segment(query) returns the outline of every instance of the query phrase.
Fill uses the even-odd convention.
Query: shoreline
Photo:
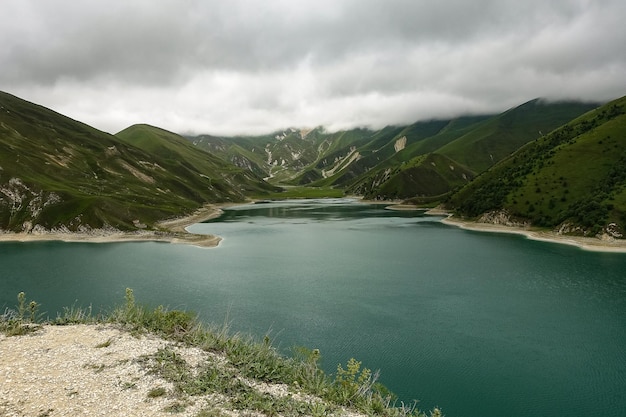
[[[38,233],[0,233],[0,242],[25,242],[52,241],[92,243],[150,242],[157,242],[183,244],[188,244],[199,247],[213,248],[218,246],[222,238],[216,235],[191,233],[186,230],[189,225],[219,217],[223,213],[222,208],[233,205],[238,203],[207,204],[190,215],[161,221],[156,224],[157,230],[150,230],[127,232],[116,230],[97,229],[90,232],[64,232],[58,231]]]
[[[243,204],[249,204],[249,202],[207,204],[187,216],[169,219],[158,222],[155,226],[160,230],[151,230],[128,232],[116,230],[111,231],[100,229],[85,233],[75,232],[15,233],[0,233],[0,242],[34,242],[57,241],[79,243],[161,242],[165,243],[184,244],[205,248],[216,248],[222,240],[220,236],[209,234],[196,234],[188,232],[186,228],[194,224],[219,217],[223,212],[222,208]],[[405,205],[395,202],[369,201],[360,199],[358,203],[373,204],[388,204],[387,209],[403,211],[407,210],[424,211],[426,215],[443,216],[442,223],[448,225],[471,231],[495,233],[517,234],[532,240],[574,246],[587,251],[614,253],[626,253],[626,240],[610,239],[603,239],[592,237],[568,236],[560,235],[552,231],[494,224],[457,219],[448,211],[436,208],[423,208],[411,205]]]
[[[544,230],[535,230],[518,227],[486,223],[481,223],[454,218],[451,213],[440,210],[433,212],[426,212],[426,214],[435,215],[444,215],[448,216],[440,221],[444,224],[457,227],[467,230],[480,232],[514,234],[521,235],[532,240],[551,243],[568,245],[577,247],[582,250],[597,252],[616,253],[626,253],[626,240],[616,240],[618,239],[605,240],[593,237],[570,236],[560,235],[555,232]]]
[[[497,224],[474,222],[476,221],[463,220],[453,217],[452,213],[446,210],[438,208],[424,208],[413,205],[401,204],[389,201],[390,205],[384,208],[391,210],[404,211],[420,211],[424,210],[426,215],[439,216],[444,216],[441,223],[467,230],[479,232],[494,233],[513,234],[520,235],[532,240],[544,242],[574,246],[582,250],[597,252],[614,253],[626,253],[626,239],[622,240],[614,239],[602,239],[594,237],[571,236],[561,235],[549,230],[533,229]],[[363,201],[367,203],[371,202]]]

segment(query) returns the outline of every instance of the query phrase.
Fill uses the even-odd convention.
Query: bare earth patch
[[[112,326],[94,325],[73,325],[69,326],[45,326],[33,334],[13,337],[0,336],[0,416],[172,416],[171,411],[165,411],[177,401],[171,397],[172,387],[170,383],[148,372],[140,359],[145,355],[153,355],[158,349],[170,346],[189,363],[200,363],[208,354],[196,348],[175,347],[173,343],[151,336],[135,337]],[[193,416],[207,406],[206,401],[198,400],[175,415],[182,416]],[[149,392],[160,389],[165,394],[152,397]]]
[[[178,390],[173,382],[162,377],[153,369],[162,365],[159,352],[169,351],[177,361],[183,361],[193,376],[209,366],[219,370],[230,365],[224,356],[148,334],[136,336],[111,324],[80,324],[66,326],[44,325],[34,332],[19,336],[6,336],[0,333],[0,417],[108,416],[211,416],[216,417],[263,416],[257,409],[235,407],[223,393],[208,391],[200,395],[188,395]],[[287,385],[266,383],[233,376],[258,393],[276,398],[288,398],[306,404],[324,404],[321,399],[290,390]],[[329,417],[364,417],[363,415],[341,407],[337,412],[323,413]]]

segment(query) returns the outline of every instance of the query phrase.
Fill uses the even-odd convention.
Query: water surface
[[[122,301],[125,287],[133,288],[138,299],[146,303],[195,310],[205,320],[219,323],[229,319],[233,328],[261,336],[269,332],[284,351],[295,344],[321,349],[324,367],[330,372],[353,356],[372,369],[381,369],[381,380],[406,402],[419,398],[421,408],[442,407],[447,416],[622,416],[626,406],[626,272],[626,254],[586,252],[569,246],[527,240],[519,236],[473,232],[441,224],[438,218],[417,213],[385,210],[383,206],[359,204],[344,200],[318,200],[233,207],[218,220],[192,226],[191,232],[216,233],[224,238],[219,248],[209,249],[149,242],[104,244],[45,242],[0,244],[0,306],[14,306],[17,292],[24,290],[51,314],[75,302],[102,310]]]

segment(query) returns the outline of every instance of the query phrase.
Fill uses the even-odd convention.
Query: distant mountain
[[[187,138],[196,146],[222,158],[239,167],[244,168],[264,177],[271,178],[276,183],[286,184],[293,183],[293,179],[317,161],[321,155],[328,151],[328,147],[333,145],[327,138],[334,136],[326,134],[322,128],[307,130],[296,129],[292,128],[266,135],[258,136],[221,137],[205,135]]]
[[[527,144],[511,155],[485,172],[450,198],[447,205],[461,215],[493,222],[527,224],[551,228],[563,233],[586,235],[595,235],[603,232],[614,237],[622,237],[626,230],[626,96],[591,111]]]
[[[149,227],[159,220],[188,213],[207,202],[243,201],[247,191],[268,189],[268,185],[247,171],[239,169],[194,147],[179,136],[154,128],[142,126],[127,129],[118,137],[105,133],[43,107],[0,91],[0,230],[9,231],[66,230],[73,231],[97,228],[111,228],[126,230]]]
[[[423,202],[442,199],[453,190],[466,184],[479,173],[487,169],[525,144],[598,106],[594,103],[566,102],[548,102],[536,99],[497,115],[468,116],[447,120],[420,121],[408,126],[389,126],[379,130],[359,129],[329,133],[320,128],[307,131],[292,129],[266,136],[252,137],[218,138],[205,135],[189,138],[196,146],[216,154],[238,166],[264,176],[275,184],[334,187],[372,199],[412,199]]]

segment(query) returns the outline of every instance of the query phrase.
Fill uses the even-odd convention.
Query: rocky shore
[[[168,220],[158,223],[157,230],[139,230],[131,232],[122,231],[114,228],[90,229],[74,232],[67,229],[57,229],[51,230],[35,229],[26,233],[0,232],[0,241],[26,242],[43,241],[84,242],[95,243],[128,242],[137,241],[151,241],[173,243],[182,243],[202,247],[216,247],[222,239],[218,236],[194,234],[187,232],[185,228],[193,224],[211,219],[221,215],[223,205],[214,205],[210,204],[201,208],[191,215]]]
[[[584,250],[606,252],[621,252],[626,253],[626,239],[616,239],[609,236],[597,237],[588,237],[565,235],[552,231],[533,229],[529,226],[525,225],[507,225],[499,223],[489,223],[470,221],[459,219],[448,215],[441,223],[459,227],[464,229],[483,232],[500,233],[519,234],[533,240],[576,246]],[[445,212],[429,213],[430,214],[445,215]]]

